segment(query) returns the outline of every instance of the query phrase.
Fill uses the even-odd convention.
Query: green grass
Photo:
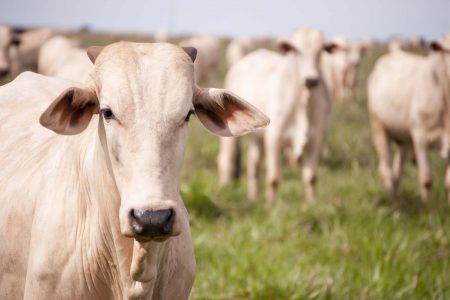
[[[273,210],[265,211],[263,197],[253,203],[246,199],[245,178],[221,189],[217,183],[215,160],[218,149],[218,140],[206,132],[195,119],[191,124],[191,129],[182,176],[181,191],[191,216],[192,232],[198,266],[198,272],[191,298],[196,299],[450,299],[450,209],[447,203],[444,184],[445,162],[436,155],[432,156],[434,183],[432,196],[427,203],[421,203],[418,192],[415,167],[409,161],[398,193],[391,197],[385,197],[377,171],[377,160],[372,145],[368,117],[366,109],[365,82],[375,60],[385,49],[377,49],[363,60],[357,102],[334,105],[329,135],[319,174],[317,202],[311,204],[305,203],[300,168],[285,166],[277,204]]]

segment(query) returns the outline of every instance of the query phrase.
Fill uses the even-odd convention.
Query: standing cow
[[[85,50],[79,47],[79,42],[73,39],[69,39],[63,36],[54,36],[43,44],[40,50],[38,58],[38,72],[44,75],[50,76],[54,76],[75,81],[84,82],[87,78],[93,67],[92,63],[87,56]]]
[[[285,146],[291,146],[294,157],[298,160],[301,156],[303,160],[302,173],[308,201],[314,199],[317,170],[321,151],[325,138],[330,110],[330,99],[320,71],[320,55],[323,50],[331,50],[334,46],[324,45],[324,40],[320,31],[313,29],[298,29],[289,40],[279,41],[279,48],[283,54],[261,49],[250,53],[231,68],[226,77],[226,88],[245,96],[249,101],[268,115],[271,120],[271,124],[264,132],[254,135],[249,147],[247,161],[248,195],[249,199],[255,199],[258,194],[258,177],[263,148],[266,156],[267,206],[272,206],[281,177],[280,170],[280,153]],[[232,138],[222,138],[218,161],[219,174],[221,183],[225,183],[231,180],[236,173],[236,160],[238,141]]]
[[[0,88],[0,184],[2,191],[0,198],[0,299],[187,299],[194,280],[195,264],[187,212],[178,191],[178,177],[187,136],[189,115],[195,113],[203,125],[214,133],[225,136],[241,134],[265,126],[269,121],[262,113],[235,95],[225,90],[198,88],[194,81],[193,62],[196,49],[184,49],[168,44],[146,44],[119,42],[103,48],[95,47],[88,50],[89,56],[95,65],[89,81],[85,84],[25,72],[11,83]]]
[[[395,190],[401,177],[405,148],[412,145],[418,166],[420,193],[423,200],[427,199],[432,183],[431,173],[428,156],[429,148],[433,146],[440,147],[442,156],[449,158],[450,142],[450,79],[447,71],[450,57],[449,50],[443,47],[441,43],[435,42],[431,44],[431,53],[425,57],[401,51],[394,51],[385,55],[378,60],[368,82],[368,103],[371,120],[373,140],[379,159],[379,171],[386,191],[391,192]],[[389,141],[395,141],[396,147],[393,161],[391,164],[389,145]],[[446,177],[445,181],[447,189],[450,189],[450,167],[447,167]]]
[[[354,100],[355,98],[358,71],[361,58],[364,49],[362,43],[356,41],[352,41],[341,37],[331,39],[330,44],[336,45],[332,53],[326,52],[322,54],[322,71],[324,79],[331,94],[336,101],[341,102],[348,100]]]

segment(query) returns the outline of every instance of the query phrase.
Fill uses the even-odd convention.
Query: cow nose
[[[132,209],[129,213],[129,220],[134,233],[138,237],[153,239],[162,239],[170,235],[172,231],[175,218],[175,212],[173,209],[153,210],[148,210]]]
[[[0,69],[0,77],[2,77],[6,76],[9,72],[9,70],[7,69]]]
[[[316,87],[319,83],[319,79],[317,78],[307,78],[305,83],[307,87],[308,88],[312,88]]]

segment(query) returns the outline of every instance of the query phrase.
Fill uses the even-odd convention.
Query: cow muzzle
[[[164,241],[173,234],[173,229],[176,217],[175,210],[171,208],[167,209],[152,210],[148,209],[131,209],[128,214],[129,222],[135,238],[138,241],[147,241],[151,240],[158,241]]]
[[[308,78],[305,80],[305,84],[308,89],[310,89],[314,88],[318,86],[320,81],[319,82],[319,78]]]

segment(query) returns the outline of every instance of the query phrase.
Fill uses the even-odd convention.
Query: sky
[[[450,0],[326,0],[190,0],[162,0],[158,1],[144,0],[0,0],[0,23],[25,26],[48,26],[69,29],[76,29],[87,25],[91,30],[133,33],[168,32],[174,34],[193,34],[210,33],[228,36],[278,36],[289,35],[295,28],[307,26],[319,28],[329,36],[340,35],[355,38],[371,38],[384,39],[394,35],[421,36],[431,39],[438,38],[450,30]]]

